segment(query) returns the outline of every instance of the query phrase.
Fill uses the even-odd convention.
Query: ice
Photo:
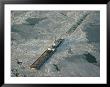
[[[99,77],[100,75],[100,12],[98,11],[12,11],[11,14],[11,76],[14,77]],[[54,41],[61,37],[65,39],[63,43],[59,46],[57,50],[43,65],[40,70],[34,69],[36,70],[30,69],[30,66],[49,46],[50,48]],[[66,32],[82,18],[87,14],[89,15],[85,18],[83,20],[77,27],[74,32],[69,33],[71,34],[66,34]],[[92,63],[88,61],[84,55],[84,54],[88,53],[95,57],[92,60],[96,58],[95,62]]]

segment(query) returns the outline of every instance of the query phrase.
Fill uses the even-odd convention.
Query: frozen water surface
[[[100,12],[98,11],[12,11],[11,14],[11,76],[14,77],[96,77],[100,76]],[[61,37],[65,38],[64,42],[59,46],[57,50],[43,65],[40,70],[33,70],[29,68],[32,63],[49,47],[53,44],[54,40],[60,38],[58,37]],[[71,31],[70,34],[66,35],[64,34],[72,27],[77,26],[74,32]],[[84,14],[85,15],[88,14],[87,17],[83,18]],[[82,22],[78,23],[79,20],[83,20]]]

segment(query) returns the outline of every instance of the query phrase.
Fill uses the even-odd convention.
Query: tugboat
[[[50,47],[37,59],[30,67],[30,68],[34,68],[39,70],[42,65],[49,59],[49,56],[50,58],[55,51],[56,51],[57,47],[59,47],[64,40],[65,39],[58,39],[57,41],[56,39],[52,45],[52,47]]]

